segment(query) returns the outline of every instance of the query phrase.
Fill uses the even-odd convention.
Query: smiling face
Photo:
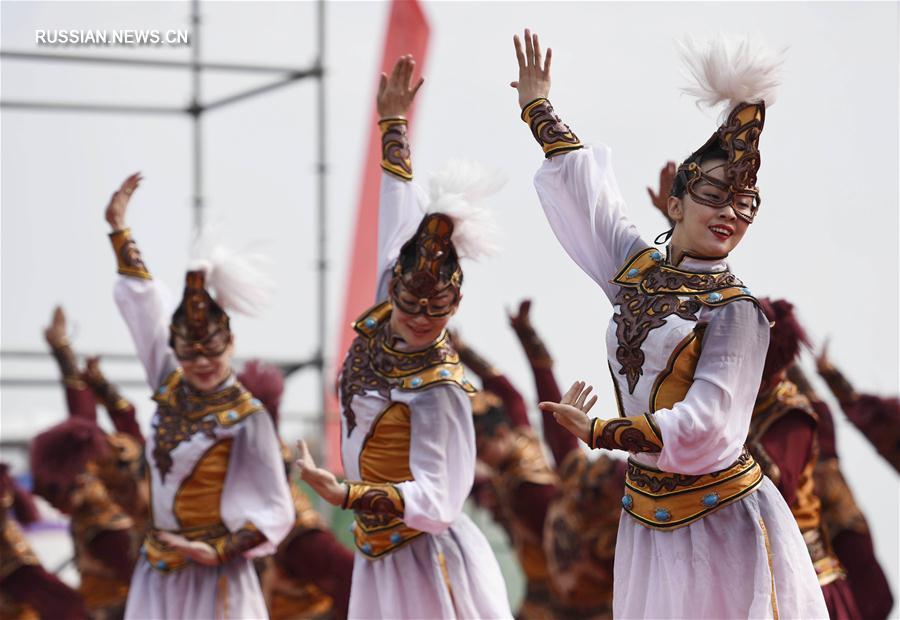
[[[393,306],[390,321],[390,327],[393,333],[403,339],[412,350],[424,349],[438,339],[457,309],[462,297],[454,288],[448,287],[434,296],[423,300],[410,293],[402,284],[393,288],[392,298]],[[410,312],[414,307],[418,312]]]
[[[198,349],[185,341],[179,336],[175,336],[173,344],[184,374],[185,379],[192,388],[201,393],[209,392],[215,389],[229,377],[234,348],[233,335],[229,332],[225,332],[222,337],[226,339],[220,346],[202,346]],[[189,348],[190,358],[186,355]],[[218,332],[213,338],[223,333]]]
[[[695,200],[689,191],[681,197],[670,197],[668,207],[669,216],[675,223],[671,244],[679,255],[685,252],[702,257],[723,257],[729,254],[740,242],[747,230],[749,223],[737,215],[738,210],[749,210],[752,206],[753,200],[752,196],[739,194],[734,197],[734,203],[723,207],[713,207]],[[693,192],[705,201],[720,204],[727,198],[727,191],[716,185],[702,181],[693,187]],[[700,165],[705,173],[717,180],[723,181],[724,175],[723,160],[710,160]]]

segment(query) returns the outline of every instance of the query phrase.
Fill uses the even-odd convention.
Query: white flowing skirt
[[[821,589],[800,531],[782,496],[768,478],[764,478],[757,490],[748,496],[685,527],[671,531],[658,531],[643,526],[623,511],[619,525],[614,568],[614,617],[618,619],[649,618],[658,619],[705,618],[723,620],[744,618],[827,619],[828,615]]]
[[[448,530],[438,535],[426,534],[381,558],[372,560],[357,551],[355,555],[349,610],[349,618],[421,619],[446,618],[488,619],[511,619],[505,584],[493,552],[480,530],[463,513]]]
[[[251,561],[244,558],[234,559],[224,566],[213,567],[191,564],[180,570],[168,574],[155,571],[143,557],[135,568],[129,592],[125,615],[126,620],[190,619],[195,620],[244,619],[268,619],[268,614],[258,580]]]

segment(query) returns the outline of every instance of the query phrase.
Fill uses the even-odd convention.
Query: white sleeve
[[[380,196],[378,231],[378,251],[376,280],[377,286],[377,302],[384,301],[388,295],[387,287],[390,281],[392,268],[404,243],[413,235],[421,222],[428,196],[420,186],[410,181],[402,180],[382,170]]]
[[[763,371],[769,340],[769,323],[757,306],[750,301],[736,301],[716,310],[704,334],[700,356],[692,384],[685,398],[670,409],[660,409],[654,416],[663,438],[663,447],[659,456],[658,467],[665,471],[694,475],[710,473],[728,467],[738,458],[745,442]]]
[[[636,228],[630,221],[613,172],[610,149],[603,145],[594,145],[546,159],[534,178],[534,183],[539,199],[553,231],[567,253],[584,271],[600,285],[612,301],[618,288],[608,282],[629,256],[648,246],[640,239]]]
[[[414,480],[396,484],[404,499],[404,521],[409,527],[436,535],[448,529],[460,514],[474,481],[475,453],[475,437],[469,396],[460,388],[454,385],[442,384],[419,392],[409,403],[411,418],[410,467]]]
[[[260,557],[274,553],[278,545],[291,530],[295,521],[295,509],[285,473],[279,444],[270,415],[264,411],[249,415],[236,434],[232,447],[220,504],[221,519],[230,532],[234,532],[251,523],[266,537],[267,541],[243,553],[247,558]]]
[[[155,390],[169,374],[178,367],[178,362],[169,346],[169,324],[175,308],[168,290],[158,281],[154,279],[148,280],[120,275],[114,286],[114,298],[121,314],[131,334],[138,357],[144,367],[148,384]]]

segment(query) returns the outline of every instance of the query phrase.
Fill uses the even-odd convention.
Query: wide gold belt
[[[629,458],[626,473],[625,494],[622,499],[623,509],[641,524],[652,529],[669,530],[689,525],[708,514],[753,492],[763,479],[762,470],[745,448],[740,457],[729,467],[720,471],[697,476],[664,472],[654,468],[640,464]]]
[[[149,529],[146,535],[141,549],[141,553],[155,570],[166,573],[179,570],[188,564],[189,560],[181,552],[170,547],[158,539],[158,534],[166,530]],[[224,524],[219,523],[211,525],[170,531],[174,534],[178,534],[192,541],[202,541],[216,548],[223,543],[229,532]]]
[[[354,541],[357,548],[369,559],[374,559],[387,554],[424,533],[407,526],[398,518],[385,515],[374,515],[367,513],[357,513],[353,527]]]

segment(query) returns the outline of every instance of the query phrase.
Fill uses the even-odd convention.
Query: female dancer
[[[383,144],[377,303],[354,324],[358,335],[346,357],[340,378],[343,468],[351,482],[338,482],[332,473],[317,467],[301,441],[300,474],[325,500],[356,512],[354,535],[357,548],[350,599],[349,617],[418,618],[511,618],[505,587],[498,565],[483,535],[461,510],[474,480],[475,442],[469,393],[475,390],[464,378],[462,367],[444,328],[459,305],[462,276],[457,253],[473,257],[485,248],[471,202],[492,185],[487,178],[473,185],[471,172],[462,168],[434,178],[432,201],[425,214],[417,186],[413,185],[405,116],[422,81],[410,88],[414,62],[409,55],[397,61],[390,77],[382,76],[377,100]]]
[[[128,204],[141,179],[135,173],[113,195],[105,213],[121,276],[115,286],[115,299],[131,333],[158,405],[146,443],[151,492],[151,520],[128,596],[126,618],[267,618],[265,604],[251,558],[271,554],[294,523],[294,511],[272,422],[261,404],[236,380],[230,366],[235,341],[224,306],[254,303],[253,291],[233,278],[234,272],[223,272],[224,266],[207,261],[202,268],[187,272],[184,298],[170,318],[162,290],[147,269],[125,223]],[[206,278],[233,286],[216,286],[218,301],[206,291]]]
[[[523,116],[548,158],[534,179],[538,195],[553,230],[568,253],[602,288],[616,308],[606,337],[620,418],[590,420],[586,414],[596,400],[582,382],[575,383],[559,403],[541,403],[571,432],[593,447],[631,451],[616,550],[613,605],[615,617],[787,617],[820,618],[828,616],[812,565],[788,506],[743,447],[768,345],[768,323],[747,288],[730,272],[724,258],[742,239],[759,206],[756,176],[759,165],[758,141],[777,63],[745,45],[735,54],[720,48],[705,56],[693,53],[694,73],[701,80],[695,92],[712,105],[724,100],[730,103],[728,119],[705,144],[680,165],[667,207],[674,224],[665,253],[647,246],[627,218],[605,145],[584,148],[574,133],[558,119],[549,101],[551,51],[544,62],[537,36],[525,30],[525,52],[516,36],[515,44],[519,67],[518,94]]]

